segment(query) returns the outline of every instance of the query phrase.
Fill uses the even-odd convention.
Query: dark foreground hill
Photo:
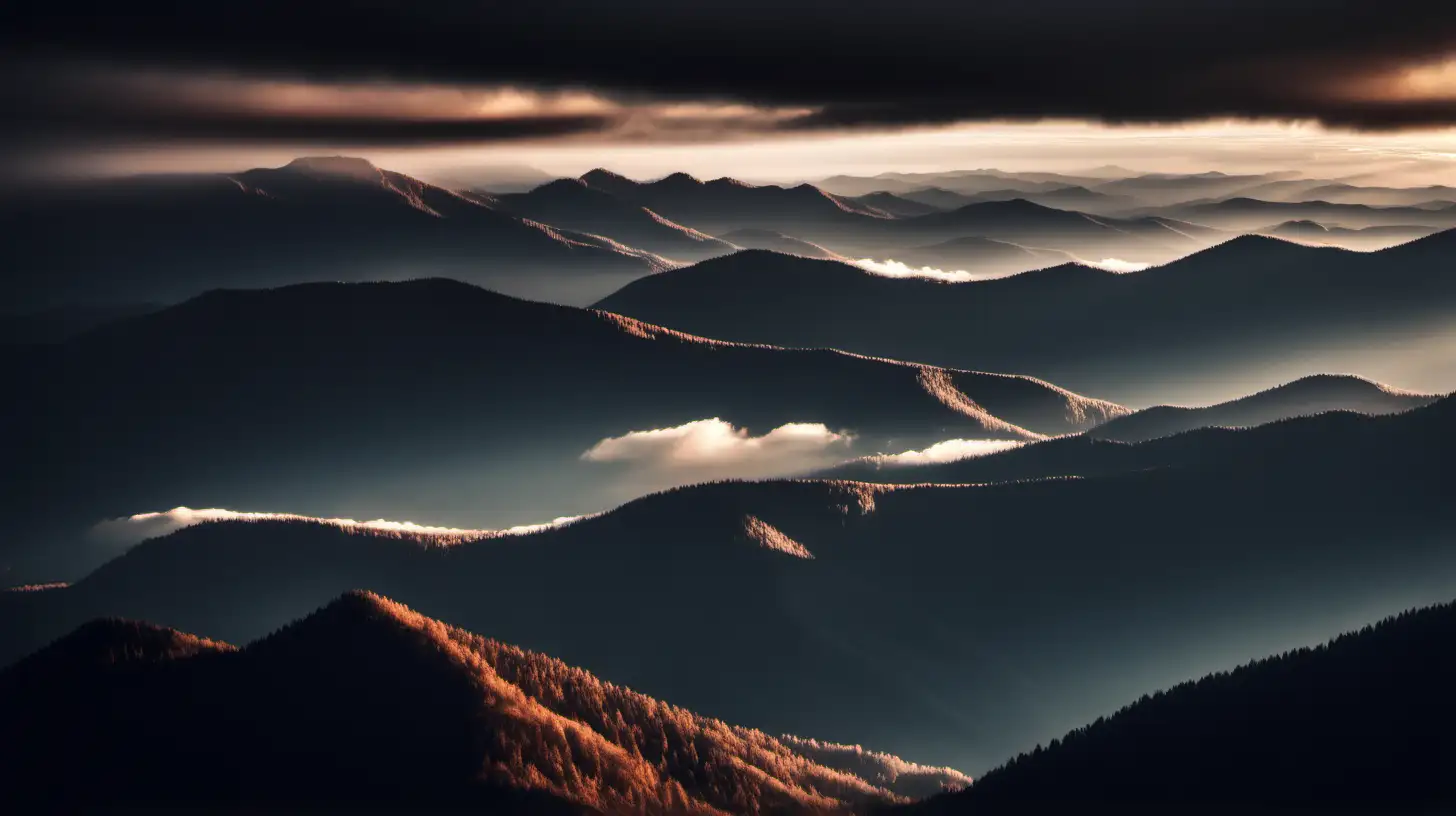
[[[354,592],[242,649],[123,619],[96,620],[0,674],[0,780],[7,802],[24,810],[135,806],[347,808],[531,813],[682,814],[830,813],[906,800],[900,789],[921,794],[970,781],[953,770],[919,766],[868,751],[857,769],[827,767],[813,759],[814,740],[782,739],[707,718],[606,682],[556,660],[450,627],[374,594]]]
[[[359,159],[311,156],[275,169],[257,169],[231,175],[140,177],[71,184],[0,202],[0,263],[6,271],[3,293],[8,308],[17,311],[148,302],[173,303],[216,287],[256,288],[322,280],[351,281],[450,276],[524,297],[584,305],[637,278],[670,267],[665,259],[608,239],[566,231],[494,209],[487,198],[443,189]]]
[[[1248,393],[1250,383],[1272,377],[1289,380],[1322,369],[1349,370],[1349,357],[1359,354],[1362,374],[1437,391],[1441,387],[1401,381],[1413,351],[1408,337],[1448,334],[1456,308],[1456,276],[1448,273],[1456,251],[1456,230],[1371,254],[1312,247],[1247,235],[1163,266],[1125,275],[1065,264],[997,280],[954,283],[878,276],[847,264],[746,251],[638,281],[597,303],[602,308],[711,337],[796,346],[824,346],[938,364],[1026,373],[1125,403],[1214,402]]]
[[[560,657],[610,680],[731,722],[886,750],[975,772],[1084,723],[1145,691],[1323,638],[1399,610],[1456,596],[1456,516],[1446,476],[1456,448],[1456,401],[1380,418],[1331,413],[1223,435],[1257,434],[1228,454],[1102,477],[976,486],[892,486],[814,481],[706,484],[649,496],[600,516],[532,535],[456,539],[364,532],[326,524],[281,521],[203,524],[142,543],[68,588],[0,594],[0,660],[14,659],[94,617],[120,614],[237,642],[257,637],[352,587],[369,588],[443,620]]]
[[[963,793],[938,797],[896,813],[1055,816],[1070,813],[1103,814],[1415,814],[1431,816],[1456,810],[1456,749],[1451,745],[1456,713],[1449,691],[1456,682],[1456,606],[1446,604],[1392,617],[1317,647],[1294,650],[1158,692],[1035,749],[990,772]]]
[[[444,279],[398,283],[302,285],[263,291],[214,291],[173,308],[117,323],[61,344],[9,350],[0,363],[16,394],[2,437],[13,467],[30,475],[2,500],[12,527],[0,549],[0,560],[30,568],[5,583],[76,578],[116,551],[75,552],[79,531],[104,519],[178,507],[296,512],[331,517],[410,519],[467,528],[504,527],[599,510],[665,486],[716,477],[710,449],[699,469],[655,469],[639,482],[617,464],[582,461],[583,454],[605,438],[717,418],[756,438],[786,425],[821,424],[841,441],[800,462],[796,448],[771,476],[800,472],[892,444],[910,447],[947,437],[1025,439],[1089,428],[1127,410],[1067,392],[1038,380],[922,367],[822,350],[802,351],[714,342],[605,313],[523,301]]]
[[[1358,377],[1345,375],[1315,375],[1232,401],[1202,408],[1159,406],[1114,419],[1088,431],[1086,435],[1094,438],[1128,442],[1138,442],[1203,427],[1249,427],[1288,418],[1330,411],[1348,411],[1373,415],[1393,413],[1427,405],[1437,400],[1439,396],[1403,391]]]

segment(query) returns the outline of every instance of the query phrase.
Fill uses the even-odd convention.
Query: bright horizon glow
[[[694,140],[673,142],[564,138],[559,141],[420,148],[370,148],[314,143],[291,145],[142,146],[94,150],[48,167],[51,171],[80,175],[110,175],[151,172],[234,172],[261,166],[279,166],[302,154],[337,153],[366,157],[380,166],[430,179],[477,167],[517,165],[534,168],[552,176],[576,176],[599,166],[643,180],[681,171],[706,178],[729,176],[752,182],[807,182],[835,174],[874,175],[887,172],[939,172],[985,168],[1073,173],[1112,163],[1137,172],[1197,173],[1211,170],[1243,174],[1297,169],[1305,175],[1360,179],[1365,183],[1411,186],[1456,182],[1456,128],[1400,133],[1350,133],[1329,130],[1314,124],[1224,120],[1172,125],[1112,125],[1063,120],[1032,123],[982,123],[893,131],[773,133],[715,141]]]

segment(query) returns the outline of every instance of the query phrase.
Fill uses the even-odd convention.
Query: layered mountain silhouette
[[[54,345],[11,350],[0,361],[17,394],[4,438],[14,466],[31,475],[5,498],[10,529],[1,558],[15,569],[5,583],[74,578],[114,552],[100,545],[78,552],[74,532],[102,520],[179,506],[293,512],[332,517],[419,519],[466,528],[503,527],[602,509],[675,482],[671,472],[644,488],[610,465],[582,461],[583,454],[604,438],[718,418],[758,438],[781,426],[815,422],[844,435],[843,457],[889,445],[913,447],[947,436],[1025,440],[1085,429],[1128,411],[1118,405],[1080,396],[1035,379],[926,367],[823,350],[799,351],[705,340],[611,314],[523,301],[453,281],[435,279],[380,284],[311,284],[260,291],[221,290]],[[712,477],[693,469],[688,481]]]
[[[1403,350],[1380,355],[1394,337],[1414,326],[1447,325],[1456,303],[1456,278],[1446,273],[1456,240],[1453,230],[1371,254],[1312,247],[1259,236],[1243,236],[1165,265],[1130,274],[1113,274],[1078,265],[1062,265],[1001,279],[953,284],[876,276],[851,265],[758,252],[743,252],[637,281],[598,303],[599,307],[707,336],[794,346],[825,346],[939,364],[1030,374],[1120,402],[1146,405],[1173,399],[1208,402],[1236,397],[1273,377],[1289,379],[1310,373],[1306,367],[1343,349],[1360,350],[1362,371],[1381,379],[1395,379],[1407,360]]]
[[[523,536],[444,539],[405,532],[382,533],[318,523],[271,521],[202,524],[142,543],[69,587],[0,595],[4,660],[13,660],[99,615],[137,618],[236,643],[258,637],[350,588],[365,588],[405,602],[427,615],[558,657],[609,680],[731,722],[884,750],[976,772],[1091,720],[1145,691],[1327,637],[1381,616],[1456,595],[1455,513],[1444,477],[1456,448],[1456,401],[1448,399],[1404,413],[1376,418],[1336,412],[1233,432],[1169,467],[1130,470],[1099,478],[1042,480],[986,486],[892,486],[830,481],[725,482],[667,491],[568,526]]]
[[[358,281],[448,275],[517,295],[585,305],[629,281],[671,266],[664,258],[607,238],[567,231],[493,209],[488,198],[449,191],[352,157],[307,157],[275,169],[259,169],[228,175],[138,177],[69,184],[0,203],[0,224],[7,277],[3,291],[10,309],[30,311],[46,308],[178,301],[218,286],[262,287],[321,280]],[[86,240],[74,239],[76,229],[86,230]]]
[[[1456,713],[1448,695],[1456,670],[1449,644],[1456,633],[1456,606],[1443,604],[1389,618],[1318,646],[1289,651],[1154,693],[1018,757],[989,773],[964,792],[936,798],[898,811],[911,814],[1052,815],[1068,813],[1228,813],[1435,814],[1456,808],[1456,759],[1449,746]]]
[[[911,266],[966,270],[989,276],[1005,275],[1074,262],[1074,258],[1067,253],[1055,250],[1033,248],[986,238],[963,237],[931,245],[917,247],[895,252],[895,259]]]
[[[1138,442],[1198,428],[1219,426],[1236,427],[1254,426],[1292,417],[1332,411],[1348,411],[1374,415],[1400,412],[1432,403],[1440,397],[1399,390],[1355,376],[1316,375],[1232,401],[1202,408],[1158,406],[1117,418],[1086,432],[1088,437],[1126,442]]]
[[[723,240],[748,249],[759,249],[800,256],[834,260],[846,260],[841,256],[819,245],[771,230],[761,229],[744,229],[732,231],[721,236]]]
[[[1377,226],[1354,229],[1326,226],[1317,222],[1307,221],[1287,221],[1280,224],[1258,230],[1260,234],[1301,242],[1333,246],[1360,251],[1373,251],[1386,248],[1413,240],[1441,231],[1438,227],[1400,226]]]
[[[912,217],[939,211],[943,208],[924,202],[898,196],[892,193],[882,191],[867,195],[854,197],[854,201],[884,213],[898,217]]]
[[[498,196],[494,201],[499,208],[532,220],[575,231],[605,236],[622,243],[675,260],[694,261],[729,253],[739,248],[727,242],[672,222],[646,208],[622,201],[612,194],[590,186],[580,179],[559,179],[524,193]]]
[[[773,185],[757,186],[729,178],[703,181],[685,173],[675,173],[653,182],[638,182],[604,170],[593,170],[580,178],[588,186],[612,194],[620,199],[646,207],[672,220],[716,235],[743,228],[780,229],[790,234],[800,234],[802,229],[831,230],[889,218],[886,214],[873,207],[827,193],[809,184],[787,187]]]
[[[1445,229],[1456,227],[1456,209],[1429,210],[1418,207],[1374,207],[1362,204],[1331,203],[1322,201],[1272,202],[1243,196],[1219,201],[1186,205],[1162,211],[1166,215],[1225,229],[1252,230],[1280,221],[1305,220],[1357,229],[1375,226],[1430,227]]]
[[[240,649],[171,630],[118,619],[97,619],[0,674],[1,774],[9,803],[37,809],[181,805],[193,807],[354,807],[433,810],[473,807],[496,813],[829,813],[906,801],[899,788],[923,793],[970,782],[956,771],[914,765],[889,755],[860,751],[857,765],[819,763],[815,755],[833,756],[812,739],[782,738],[706,718],[607,682],[553,659],[450,627],[372,593],[349,592],[304,618]]]

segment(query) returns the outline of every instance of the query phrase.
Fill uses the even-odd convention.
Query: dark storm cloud
[[[1082,117],[1117,122],[1171,121],[1222,116],[1315,119],[1334,125],[1372,129],[1456,123],[1456,101],[1399,100],[1347,90],[1371,78],[1456,51],[1456,4],[1423,0],[1263,0],[1001,0],[982,2],[776,0],[772,2],[535,0],[528,2],[374,0],[370,2],[135,2],[93,6],[27,0],[11,6],[0,39],[23,59],[77,60],[178,70],[221,70],[243,76],[321,82],[376,81],[587,89],[623,100],[715,100],[772,108],[808,107],[817,113],[779,123],[784,127],[849,127],[937,123],[986,118]],[[381,138],[427,138],[429,125],[380,125]],[[158,129],[223,128],[223,124],[177,117]],[[369,123],[333,121],[320,125],[296,122],[299,129],[367,128]],[[237,124],[243,139],[288,126]],[[467,137],[474,125],[446,125],[444,137]]]

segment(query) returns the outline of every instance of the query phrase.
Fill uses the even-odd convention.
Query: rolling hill
[[[619,200],[613,194],[591,187],[579,179],[558,179],[525,193],[497,196],[493,201],[498,208],[531,220],[574,231],[604,236],[626,245],[649,251],[673,260],[695,261],[732,252],[739,248],[719,239],[674,223],[645,208]]]
[[[912,217],[940,211],[940,207],[908,198],[904,198],[888,192],[877,192],[866,195],[853,197],[854,201],[884,213],[898,217]]]
[[[1382,226],[1389,227],[1429,227],[1444,229],[1456,228],[1456,212],[1449,209],[1430,210],[1417,207],[1374,207],[1362,204],[1333,203],[1321,201],[1275,202],[1243,197],[1238,197],[1219,201],[1186,205],[1162,210],[1160,214],[1224,229],[1241,230],[1255,230],[1272,223],[1295,220],[1312,221],[1354,229]]]
[[[611,314],[519,300],[445,279],[401,283],[300,285],[271,290],[219,290],[155,313],[117,322],[61,344],[8,350],[0,367],[17,390],[3,437],[13,465],[32,476],[3,500],[12,525],[0,555],[13,569],[5,584],[75,577],[116,551],[100,542],[78,550],[76,533],[104,519],[177,507],[299,512],[332,517],[417,519],[466,528],[505,527],[598,510],[669,485],[723,476],[712,451],[725,449],[726,467],[775,443],[784,454],[758,473],[784,475],[888,444],[914,446],[949,436],[1026,439],[1088,428],[1127,410],[1028,378],[932,368],[823,350],[802,351],[731,344],[690,336]],[[654,429],[703,429],[699,422],[717,419],[735,429],[684,463],[670,458],[645,471],[630,470],[630,462],[582,461],[599,441]]]
[[[1130,274],[1112,274],[1077,265],[1063,265],[996,280],[955,283],[876,276],[854,266],[758,252],[739,253],[638,281],[597,303],[598,307],[707,336],[793,346],[828,347],[945,365],[1029,374],[1124,403],[1143,406],[1171,401],[1217,402],[1324,369],[1356,369],[1376,378],[1434,391],[1449,387],[1451,374],[1439,369],[1414,382],[1406,373],[1410,359],[1435,342],[1424,333],[1448,331],[1456,304],[1456,277],[1446,273],[1456,252],[1456,230],[1370,254],[1304,246],[1259,236],[1240,237],[1165,265]]]
[[[492,209],[487,198],[449,191],[354,158],[306,156],[280,168],[251,170],[231,175],[148,176],[75,183],[0,202],[0,233],[7,276],[2,290],[10,309],[18,311],[149,302],[174,303],[215,287],[267,287],[322,280],[356,281],[449,275],[515,295],[582,305],[630,281],[672,266],[661,257],[596,236],[568,232]],[[85,229],[86,240],[74,240],[76,229]]]
[[[1204,427],[1243,427],[1259,425],[1293,417],[1332,411],[1349,411],[1374,415],[1400,412],[1432,403],[1441,397],[1404,391],[1354,376],[1316,375],[1226,403],[1200,408],[1157,406],[1115,419],[1084,433],[1091,438],[1128,442],[1139,442]]]
[[[895,789],[923,792],[970,781],[953,770],[912,765],[892,756],[867,752],[859,768],[827,767],[813,759],[814,740],[782,739],[701,716],[609,683],[555,660],[445,625],[377,595],[355,591],[241,649],[154,626],[115,619],[93,621],[0,674],[0,777],[10,802],[44,809],[181,805],[215,808],[298,806],[447,810],[474,808],[488,812],[637,814],[828,813],[908,800]]]
[[[1456,662],[1448,645],[1456,634],[1456,605],[1446,604],[1403,613],[1320,645],[1278,654],[1149,695],[1012,760],[961,793],[941,796],[894,813],[1048,816],[1070,812],[1136,814],[1173,813],[1224,813],[1435,814],[1456,808],[1456,762],[1448,746],[1456,718],[1447,690],[1456,682]]]
[[[1456,515],[1443,477],[1456,450],[1456,401],[1448,399],[1403,414],[1375,417],[1331,413],[1234,432],[1178,465],[1085,479],[1056,479],[986,486],[891,486],[829,481],[722,482],[657,493],[593,518],[529,535],[444,537],[298,520],[199,524],[140,544],[69,587],[0,594],[0,661],[12,660],[100,615],[136,618],[235,642],[260,636],[352,587],[395,598],[432,617],[555,656],[611,681],[730,722],[884,750],[975,772],[1095,718],[1145,691],[1323,638],[1384,615],[1456,596]]]
[[[1375,251],[1411,241],[1441,231],[1439,227],[1397,226],[1377,226],[1354,229],[1326,226],[1317,222],[1307,221],[1287,221],[1277,225],[1257,230],[1259,234],[1301,242],[1340,247],[1358,251]]]

